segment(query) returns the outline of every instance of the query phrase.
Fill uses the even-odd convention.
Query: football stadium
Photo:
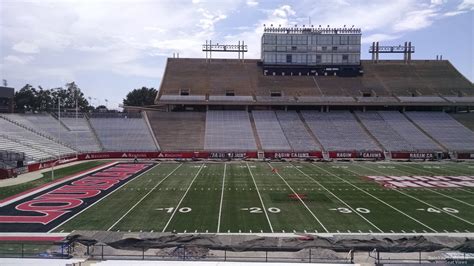
[[[446,59],[414,60],[415,46],[410,41],[395,47],[373,42],[369,49],[372,59],[361,59],[361,28],[281,27],[266,26],[261,37],[261,59],[246,59],[247,45],[244,41],[225,45],[206,41],[202,48],[206,58],[169,57],[153,106],[124,106],[124,112],[80,112],[69,109],[37,113],[14,113],[11,88],[0,87],[0,175],[0,257],[45,258],[85,258],[97,260],[135,260],[198,261],[353,263],[473,263],[474,203],[474,85]],[[213,58],[218,52],[237,53],[237,59]],[[399,54],[400,59],[382,59],[385,54]]]

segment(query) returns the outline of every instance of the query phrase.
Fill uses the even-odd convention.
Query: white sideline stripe
[[[252,178],[254,185],[255,185],[258,196],[262,205],[263,210],[267,220],[272,233],[274,232],[273,228],[271,223],[265,206],[263,202],[262,198],[255,180],[250,168],[247,162],[246,161],[246,165]]]
[[[421,189],[423,189],[442,196],[453,200],[469,206],[472,207],[474,207],[474,205],[464,201],[454,198],[450,196],[437,191],[433,189],[432,189],[425,187]],[[411,175],[412,174],[408,172],[401,169],[396,169],[398,168],[394,169]],[[384,175],[386,175],[386,174],[380,171],[374,170],[372,171],[374,171]],[[372,169],[361,165],[361,167],[367,168],[372,170]],[[436,175],[435,173],[429,172],[431,173]]]
[[[438,175],[437,174],[431,171],[424,169],[420,169],[413,167],[409,165],[401,165],[415,170],[421,170],[434,175]],[[455,188],[457,189],[466,192],[470,194],[474,194],[474,192],[472,191],[461,188]],[[459,175],[459,173],[453,170],[448,170],[450,169],[443,168],[443,170],[454,173],[454,174]],[[462,173],[462,175],[467,175],[463,173]]]
[[[319,167],[313,163],[312,165],[317,168],[337,178],[350,185],[366,194],[384,204],[416,222],[432,231],[436,233],[438,233],[437,231],[425,224],[413,217],[393,206],[373,195],[350,182],[340,177],[335,174],[324,169]],[[361,175],[348,169],[343,169],[344,171],[348,171],[355,175],[359,176]]]
[[[117,191],[118,191],[123,187],[129,183],[135,180],[146,173],[160,164],[162,163],[160,163],[156,165],[151,167],[150,168],[134,178],[131,179],[123,184],[107,195],[94,202],[87,207],[82,210],[61,223],[60,224],[49,231],[47,232],[50,233],[52,232],[64,224],[73,219],[79,215],[83,212],[90,208],[104,199],[109,197],[111,195]]]
[[[329,232],[327,229],[317,217],[306,204],[296,192],[287,182],[279,173],[278,171],[275,171],[277,175],[281,178],[290,189],[297,197],[304,206],[310,213],[315,219],[322,227],[328,234]],[[274,169],[270,163],[268,163],[271,169]]]
[[[222,189],[220,203],[219,212],[218,221],[217,230],[218,234],[220,232],[221,216],[223,203],[224,191],[225,182],[226,172],[226,163],[224,163],[224,171],[222,185]]]
[[[333,193],[329,190],[323,185],[318,181],[301,170],[299,168],[295,167],[298,171],[312,180],[316,183],[333,196],[338,200],[345,205],[355,213],[376,229],[382,233],[384,233],[383,230],[382,230],[374,224],[361,214],[354,209],[348,204]],[[294,164],[289,163],[292,165]]]
[[[192,186],[195,180],[196,179],[203,168],[203,166],[206,164],[202,164],[198,171],[194,177],[191,182],[181,199],[178,203],[172,214],[162,231],[163,232],[165,232],[167,228],[177,211],[180,205],[186,196],[188,192]]]
[[[72,180],[76,179],[80,177],[85,176],[93,172],[101,170],[105,168],[110,167],[119,163],[121,163],[116,161],[116,162],[107,163],[103,165],[96,168],[88,170],[85,172],[78,174],[72,176],[59,182],[53,183],[32,191],[28,193],[22,195],[11,199],[0,204],[0,207],[2,207],[20,200],[35,194],[51,188],[52,187],[59,185]],[[56,181],[57,180],[53,180],[52,182]]]
[[[179,165],[163,179],[159,182],[148,192],[137,202],[123,215],[113,224],[106,230],[109,231],[115,226],[129,214],[136,206],[140,203],[151,193],[163,182],[171,175],[180,167],[182,166],[182,163]],[[158,165],[154,167],[148,170],[151,170],[158,166]]]

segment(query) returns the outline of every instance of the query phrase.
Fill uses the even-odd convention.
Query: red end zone
[[[44,189],[36,189],[37,192],[27,192],[15,196],[6,201],[0,209],[0,232],[47,232],[51,230],[72,217],[72,216],[90,206],[100,199],[106,196],[130,180],[149,169],[153,165],[150,163],[139,163],[135,164],[127,163],[119,163],[98,170],[87,173],[65,181],[63,179],[52,184],[47,184],[48,188]]]

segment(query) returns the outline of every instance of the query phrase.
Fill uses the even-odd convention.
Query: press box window
[[[190,94],[190,90],[188,89],[181,89],[180,91],[180,95],[183,96],[188,96]]]
[[[234,90],[227,90],[225,94],[227,96],[235,96],[235,94]]]

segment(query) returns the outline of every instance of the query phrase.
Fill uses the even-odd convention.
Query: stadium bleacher
[[[99,151],[100,147],[92,133],[87,121],[86,121],[84,117],[78,118],[77,123],[75,118],[67,117],[61,118],[61,123],[50,114],[9,114],[7,117],[30,128],[48,135],[59,141],[68,145],[79,151]]]
[[[363,112],[357,111],[355,113],[362,123],[384,148],[387,151],[415,151],[415,148],[404,138],[397,133],[379,114],[378,112]]]
[[[276,111],[276,115],[279,121],[281,127],[285,135],[287,140],[291,147],[293,151],[310,151],[321,150],[321,148],[312,137],[305,127],[303,122],[300,118],[297,112],[293,111]]]
[[[53,154],[53,151],[44,151],[37,148],[36,146],[25,144],[17,140],[8,137],[0,134],[0,150],[6,150],[10,151],[23,152],[27,158],[27,162],[29,160],[35,161],[33,160],[39,161],[51,158],[58,155]]]
[[[253,134],[248,112],[244,111],[207,111],[206,115],[205,134],[205,141],[204,146],[205,150],[214,151],[239,151],[256,150],[257,148],[255,139]]]
[[[292,150],[288,142],[277,118],[274,111],[254,111],[250,114],[252,114],[255,124],[258,136],[263,149],[266,150],[287,151]]]
[[[200,151],[204,150],[204,140],[205,122],[206,114],[203,112],[160,112],[148,111],[147,115],[154,133],[159,143],[161,150],[168,151]]]
[[[348,111],[337,111],[324,113],[313,111],[303,111],[301,112],[309,127],[316,136],[326,151],[376,151],[381,149],[378,146],[364,130],[355,118],[353,114]]]
[[[358,77],[318,76],[308,76],[288,73],[284,76],[268,73],[262,76],[263,70],[258,64],[259,60],[249,59],[242,62],[238,60],[222,59],[214,59],[208,63],[203,59],[177,58],[168,58],[167,66],[156,102],[159,103],[162,95],[179,95],[181,88],[187,89],[190,95],[225,95],[226,91],[231,90],[240,96],[270,96],[272,92],[280,92],[282,96],[301,97],[319,97],[323,96],[332,97],[360,97],[362,92],[368,92],[372,96],[367,98],[401,96],[399,97],[425,96],[430,97],[437,102],[444,101],[440,96],[453,97],[461,94],[465,96],[472,96],[472,83],[460,74],[449,61],[441,60],[412,60],[408,65],[402,60],[380,60],[376,63],[369,60],[361,60],[361,65],[364,70],[364,74]],[[422,99],[414,97],[418,101],[430,101],[429,97]],[[397,102],[390,97],[389,102]],[[373,101],[382,101],[382,98]]]
[[[8,139],[12,145],[16,145],[19,149],[12,149],[15,151],[24,152],[28,156],[37,159],[44,159],[59,155],[66,155],[76,153],[73,149],[54,141],[52,137],[48,137],[36,131],[32,128],[30,128],[25,125],[20,125],[18,121],[12,120],[3,114],[0,118],[0,123],[1,133],[4,139]],[[4,147],[0,146],[0,149],[7,150],[5,145]],[[25,149],[24,146],[30,147],[32,149]],[[35,152],[40,151],[40,154]]]
[[[143,118],[123,117],[106,117],[101,116],[97,117],[91,117],[89,120],[105,150],[110,151],[157,151],[158,149],[155,144],[149,128]]]
[[[438,145],[428,136],[421,131],[406,118],[402,113],[395,111],[379,111],[378,113],[390,127],[410,144],[415,150],[420,152],[437,151],[442,151],[442,148]]]
[[[443,112],[406,112],[407,116],[424,131],[426,132],[449,150],[454,151],[474,151],[474,132],[463,126],[463,125],[447,114]]]

